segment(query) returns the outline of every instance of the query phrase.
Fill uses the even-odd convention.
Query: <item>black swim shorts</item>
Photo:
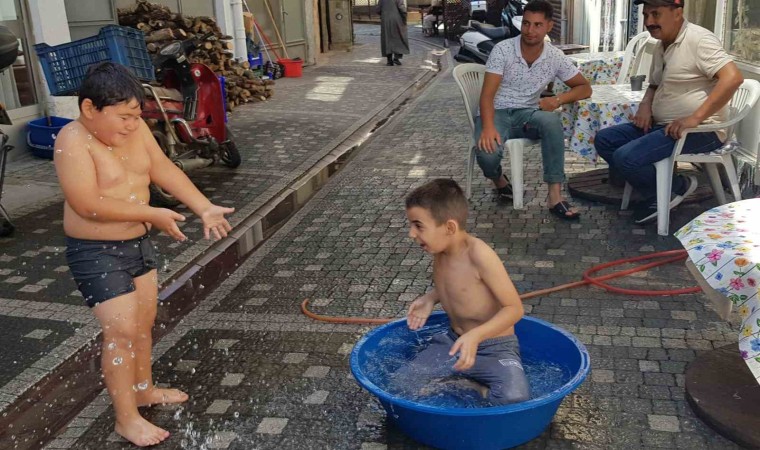
[[[88,306],[93,307],[102,302],[135,291],[134,279],[157,268],[157,258],[156,251],[147,233],[142,236],[134,239],[117,241],[88,240],[66,237],[66,258],[73,277]]]

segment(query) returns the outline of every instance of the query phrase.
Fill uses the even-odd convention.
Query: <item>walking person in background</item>
[[[387,57],[387,66],[401,65],[401,61],[402,55],[410,53],[408,41],[406,19],[406,7],[403,0],[379,0],[376,8],[376,12],[381,15],[381,50],[383,55]]]

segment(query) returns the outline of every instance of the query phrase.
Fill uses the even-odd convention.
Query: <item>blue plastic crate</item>
[[[154,68],[146,47],[143,32],[136,29],[114,25],[109,25],[102,28],[98,35],[55,46],[50,46],[44,43],[35,45],[35,50],[40,60],[51,95],[58,95],[70,94],[78,90],[85,76],[90,65],[104,61],[111,61],[124,65],[140,80],[149,81],[155,79]]]
[[[258,67],[263,65],[263,57],[261,52],[259,52],[257,57],[251,54],[248,54],[248,61],[251,69]]]

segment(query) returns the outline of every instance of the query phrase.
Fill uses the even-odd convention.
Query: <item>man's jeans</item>
[[[557,183],[565,181],[564,164],[564,136],[560,117],[557,113],[529,108],[525,109],[499,109],[495,110],[494,124],[502,140],[519,138],[540,139],[542,151],[544,181],[548,183]],[[501,162],[504,152],[503,146],[498,146],[495,152],[488,153],[477,148],[477,142],[482,131],[482,118],[476,117],[474,135],[476,142],[476,156],[478,164],[486,178],[497,180],[502,176]]]
[[[648,200],[656,197],[656,171],[653,163],[671,156],[675,145],[677,141],[664,133],[665,125],[655,125],[647,134],[632,123],[627,123],[601,130],[597,133],[594,144],[597,152],[610,166],[622,174],[628,183]],[[714,132],[688,133],[682,152],[686,154],[703,153],[709,152],[721,147],[722,143]],[[673,180],[672,192],[679,193],[685,189],[684,182],[675,176]]]

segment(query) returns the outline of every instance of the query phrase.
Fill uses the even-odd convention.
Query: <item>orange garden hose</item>
[[[685,250],[671,250],[618,260],[598,265],[586,270],[583,274],[583,280],[565,284],[545,289],[529,292],[519,296],[523,300],[585,285],[590,284],[603,288],[611,292],[641,296],[666,296],[700,292],[701,288],[697,287],[669,290],[645,290],[625,289],[607,285],[604,281],[625,276],[669,263],[685,260],[688,255]],[[329,316],[313,313],[308,308],[309,299],[307,298],[301,304],[302,313],[315,320],[329,323],[352,324],[384,324],[399,318],[374,318]],[[662,259],[632,268],[593,278],[591,275],[602,270],[624,264],[646,260],[660,257]]]

